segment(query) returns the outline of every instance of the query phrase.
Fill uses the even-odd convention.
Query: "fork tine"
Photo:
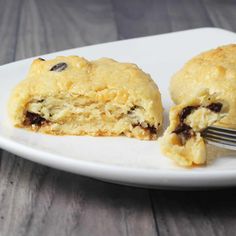
[[[220,141],[225,142],[226,142],[233,145],[234,143],[236,146],[236,139],[225,138],[225,137],[220,136],[216,136],[208,134],[204,135],[204,138],[208,139],[206,140],[211,140],[217,142],[222,142]]]
[[[208,135],[210,135],[216,137],[223,137],[227,139],[232,139],[236,140],[236,135],[229,134],[225,132],[224,133],[222,132],[215,132],[211,130],[205,130],[207,131],[203,132],[203,134]]]
[[[224,128],[222,127],[210,126],[206,129],[212,132],[221,133],[225,134],[225,133],[233,135],[236,135],[236,129]]]
[[[218,143],[228,145],[235,146],[236,148],[236,143],[226,142],[228,141],[217,140],[212,138],[208,138],[210,139],[207,139],[207,141],[211,141],[215,143]]]
[[[211,126],[202,132],[202,136],[205,138],[208,143],[221,147],[233,150],[236,150],[236,130],[232,129],[218,127],[214,126]]]
[[[230,143],[217,140],[217,141],[213,139],[206,139],[208,144],[213,144],[211,145],[217,146],[223,148],[221,147],[236,151],[236,145],[234,144],[232,144]]]

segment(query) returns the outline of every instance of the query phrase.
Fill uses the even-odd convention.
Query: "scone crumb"
[[[228,112],[228,108],[227,103],[221,100],[219,102],[217,94],[210,95],[208,91],[204,91],[206,92],[199,94],[202,95],[182,104],[177,105],[171,108],[170,113],[170,124],[160,141],[161,150],[163,154],[173,159],[178,164],[182,166],[186,166],[201,165],[206,163],[207,157],[206,146],[204,140],[201,135],[204,130],[209,126],[214,124],[219,121],[226,116]]]

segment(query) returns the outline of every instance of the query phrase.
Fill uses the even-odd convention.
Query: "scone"
[[[91,62],[83,58],[76,56],[71,56],[65,57],[61,56],[52,60],[36,59],[32,64],[30,70],[26,79],[19,83],[12,93],[9,102],[9,111],[10,117],[16,127],[20,127],[51,134],[60,135],[81,135],[104,136],[113,136],[124,135],[144,140],[151,140],[157,138],[157,133],[162,125],[163,110],[161,100],[161,96],[157,86],[153,81],[150,76],[133,64],[117,62],[111,59],[104,58],[97,60]]]
[[[236,45],[227,45],[203,53],[195,57],[184,65],[184,67],[174,75],[171,81],[170,88],[171,96],[173,100],[177,105],[170,110],[170,125],[161,141],[161,149],[164,154],[174,159],[179,165],[190,166],[194,164],[204,164],[206,161],[206,149],[204,141],[200,133],[209,126],[212,125],[232,128],[236,128]],[[186,117],[183,119],[181,114],[185,114]]]
[[[208,89],[210,94],[217,93],[220,99],[226,101],[229,105],[230,109],[229,114],[219,121],[216,125],[232,128],[236,128],[236,44],[231,44],[214,49],[203,53],[195,57],[184,65],[184,67],[174,75],[171,81],[170,87],[170,91],[172,99],[176,104],[179,104],[194,97],[202,91]]]
[[[171,108],[169,115],[170,124],[164,134],[160,139],[160,145],[162,153],[171,158],[178,164],[182,166],[186,166],[199,165],[204,164],[207,160],[207,155],[206,146],[201,134],[208,126],[212,125],[226,117],[228,113],[229,109],[228,103],[221,99],[218,94],[209,94],[208,90],[203,91],[194,98],[188,101],[182,103]]]

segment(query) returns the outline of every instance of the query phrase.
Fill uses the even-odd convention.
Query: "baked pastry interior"
[[[206,163],[207,157],[206,146],[204,140],[200,134],[208,127],[219,121],[226,116],[229,110],[228,104],[217,96],[217,94],[211,94],[210,95],[208,91],[204,91],[195,98],[187,102],[172,107],[169,114],[170,124],[163,136],[160,140],[161,147],[161,151],[167,156],[175,160],[176,163],[182,166],[187,166],[198,165]]]
[[[113,60],[105,58],[94,61],[89,61],[83,58],[75,56],[59,57],[52,60],[37,59],[33,63],[26,79],[19,84],[14,90],[11,96],[9,104],[9,114],[15,126],[51,134],[62,135],[86,135],[101,136],[124,135],[141,139],[148,140],[157,138],[157,133],[162,124],[162,115],[163,111],[161,101],[161,97],[158,88],[149,75],[145,73],[134,64],[124,63],[120,63]]]

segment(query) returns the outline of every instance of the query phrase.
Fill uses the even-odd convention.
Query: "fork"
[[[232,129],[219,127],[213,126],[209,126],[207,129],[202,132],[202,136],[206,139],[207,143],[223,148],[229,149],[232,150],[236,150],[236,129]]]

